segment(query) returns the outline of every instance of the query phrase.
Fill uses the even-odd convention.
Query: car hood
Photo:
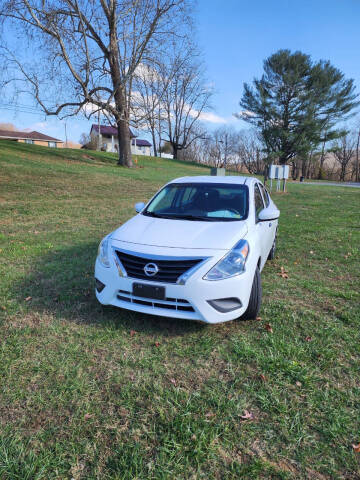
[[[112,239],[128,243],[162,247],[182,248],[193,249],[222,249],[227,250],[232,248],[236,242],[245,236],[248,230],[246,221],[214,222],[185,220],[163,219],[151,217],[139,214],[128,221],[111,234]]]

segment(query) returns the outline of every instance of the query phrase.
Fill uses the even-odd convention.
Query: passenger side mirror
[[[280,215],[280,211],[278,209],[271,207],[267,207],[260,211],[258,215],[258,221],[269,221],[278,219]]]
[[[144,209],[145,205],[145,203],[143,202],[139,202],[135,204],[135,210],[138,214],[139,213]]]

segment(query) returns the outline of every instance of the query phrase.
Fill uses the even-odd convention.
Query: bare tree
[[[187,13],[188,0],[51,0],[3,0],[0,10],[0,18],[5,24],[5,28],[17,29],[13,31],[11,48],[3,46],[4,65],[9,65],[8,78],[21,90],[20,83],[24,82],[46,115],[59,115],[64,116],[85,112],[90,116],[99,111],[113,120],[118,129],[119,143],[119,165],[132,166],[129,131],[132,84],[135,72],[141,62],[152,65],[154,54],[158,57],[161,50],[165,51],[166,41],[174,34],[180,35]],[[38,62],[26,57],[26,46],[37,52]]]
[[[193,141],[188,147],[184,149],[179,151],[178,156],[179,159],[185,161],[194,163],[205,164],[209,164],[208,145],[208,137],[200,137]],[[203,132],[203,126],[200,126],[200,127]]]
[[[179,49],[179,45],[175,45],[173,51],[161,66],[159,71],[161,76],[162,89],[161,108],[162,112],[161,117],[164,123],[164,139],[168,140],[172,146],[173,150],[174,158],[177,158],[179,151],[188,147],[195,141],[205,135],[205,131],[200,128],[199,120],[201,120],[202,114],[210,108],[210,100],[214,90],[205,82],[203,66],[198,59],[198,55],[193,45],[188,44]]]
[[[310,151],[296,157],[294,159],[291,163],[292,165],[292,176],[293,180],[297,179],[300,173],[302,177],[307,178],[311,178],[313,174],[315,167],[318,163],[318,160],[322,153],[312,149]],[[325,159],[325,156],[322,158]]]
[[[265,160],[266,156],[263,152],[263,146],[260,141],[257,132],[253,130],[249,130],[245,131],[239,132],[235,149],[237,160],[239,163],[244,165],[250,174],[263,174],[265,167]]]
[[[357,139],[352,134],[348,132],[339,139],[334,142],[331,149],[334,154],[335,158],[340,165],[340,181],[345,181],[345,177],[347,172],[347,168],[349,163],[353,157],[355,152]]]
[[[164,110],[162,102],[164,91],[167,87],[168,83],[161,80],[158,62],[152,66],[141,64],[137,70],[134,80],[134,90],[133,97],[132,114],[138,128],[149,130],[152,136],[154,154],[156,157],[160,150],[161,142],[161,135],[165,118]]]
[[[232,128],[222,126],[218,128],[206,137],[207,141],[207,154],[209,159],[209,163],[217,167],[225,167],[231,163],[233,163],[233,155],[235,150],[235,146],[237,141],[237,135]]]

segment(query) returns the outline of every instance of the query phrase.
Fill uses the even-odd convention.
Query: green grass
[[[281,210],[277,259],[267,264],[262,275],[264,295],[260,321],[236,321],[212,327],[190,322],[146,316],[99,305],[93,294],[93,267],[99,240],[134,214],[133,203],[148,199],[165,181],[179,176],[209,173],[207,168],[174,161],[139,157],[138,168],[132,170],[116,167],[114,155],[70,150],[57,150],[0,142],[0,256],[0,480],[65,479],[360,479],[360,454],[354,452],[351,445],[360,442],[359,218],[360,190],[346,188],[289,185],[289,193],[272,195]],[[245,409],[253,413],[253,420],[241,420]],[[288,273],[288,280],[278,275],[282,266]],[[268,333],[264,324],[270,323],[274,333]]]

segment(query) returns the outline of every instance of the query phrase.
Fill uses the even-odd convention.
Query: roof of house
[[[132,140],[132,145],[135,145],[135,141],[136,142],[136,146],[146,146],[150,147],[153,145],[146,140],[140,139],[135,139],[137,140]]]
[[[100,134],[105,135],[112,135],[116,136],[118,135],[118,131],[116,127],[105,125],[100,125]],[[95,124],[93,124],[91,128],[92,131],[94,129],[97,133],[99,130],[99,125]],[[130,138],[134,138],[136,137],[133,133],[129,127]]]
[[[61,142],[63,141],[46,135],[36,131],[28,132],[18,131],[0,130],[0,138],[15,139],[23,139],[23,140],[27,139],[45,141]]]

